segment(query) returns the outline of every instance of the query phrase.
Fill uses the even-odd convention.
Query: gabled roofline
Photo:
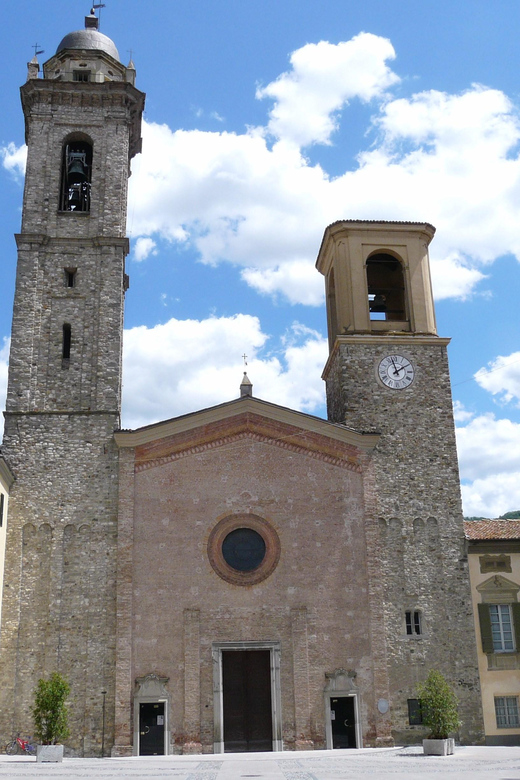
[[[115,432],[115,441],[120,448],[131,448],[164,438],[189,431],[240,415],[250,413],[330,438],[339,442],[355,447],[364,452],[371,452],[378,442],[380,437],[379,433],[365,433],[301,412],[293,410],[252,397],[246,396],[222,404],[133,430],[121,430]]]

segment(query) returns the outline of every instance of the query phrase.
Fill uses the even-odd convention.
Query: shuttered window
[[[494,652],[511,652],[515,650],[513,634],[513,625],[511,609],[509,604],[490,604],[489,606],[493,644]]]
[[[480,603],[478,607],[482,646],[483,652],[488,654],[493,653],[516,652],[520,647],[520,603],[504,604],[496,604]]]

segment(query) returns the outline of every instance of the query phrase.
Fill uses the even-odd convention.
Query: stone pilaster
[[[202,753],[200,734],[201,723],[200,718],[200,612],[196,609],[184,609],[184,737],[183,754]]]

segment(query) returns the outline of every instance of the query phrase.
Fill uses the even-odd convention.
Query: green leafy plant
[[[67,681],[58,673],[54,672],[48,680],[40,679],[35,692],[35,704],[32,711],[35,725],[35,735],[38,742],[45,745],[56,744],[69,735],[68,720],[68,714],[65,702],[70,692],[70,687]]]
[[[458,717],[457,698],[444,676],[438,670],[431,670],[425,682],[418,686],[418,693],[421,703],[423,722],[430,730],[429,739],[447,739],[449,735],[458,729],[461,724]]]

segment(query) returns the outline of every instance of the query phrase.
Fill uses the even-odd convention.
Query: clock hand
[[[400,371],[404,369],[404,367],[402,366],[397,366],[393,358],[391,358],[392,364],[393,364],[394,372],[393,370],[394,375],[398,376]]]

